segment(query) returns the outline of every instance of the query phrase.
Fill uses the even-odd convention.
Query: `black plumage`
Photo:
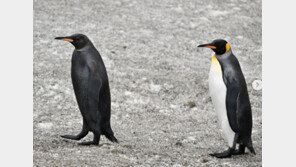
[[[99,53],[87,36],[80,34],[75,34],[70,36],[64,37],[60,37],[54,38],[67,41],[74,45],[75,49],[72,55],[71,74],[72,82],[77,102],[81,113],[83,118],[83,124],[82,131],[77,135],[66,135],[60,136],[68,139],[79,140],[86,136],[90,130],[94,135],[93,141],[78,143],[81,145],[98,145],[100,140],[100,135],[105,135],[110,141],[114,142],[118,142],[114,135],[110,125],[111,107],[111,98],[108,77],[106,69],[102,59]]]

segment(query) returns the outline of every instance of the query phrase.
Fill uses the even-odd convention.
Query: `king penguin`
[[[216,53],[212,58],[211,66],[209,74],[209,89],[211,98],[221,126],[224,137],[228,143],[229,147],[226,151],[219,153],[214,153],[209,155],[219,158],[225,158],[230,157],[234,155],[244,154],[246,146],[250,151],[251,153],[256,154],[252,145],[251,133],[252,129],[252,115],[251,108],[246,82],[239,63],[237,59],[233,53],[230,46],[228,42],[222,39],[217,39],[210,43],[206,44],[199,45],[198,47],[206,47],[211,49]],[[238,150],[236,150],[236,144],[240,144]]]
[[[108,78],[105,66],[101,57],[99,53],[87,36],[82,34],[74,34],[74,35],[63,37],[56,37],[55,39],[67,41],[74,45],[75,49],[72,55],[71,70],[71,74],[72,82],[78,106],[82,115],[83,121],[83,126],[81,132],[77,135],[62,135],[63,138],[75,140],[79,140],[86,136],[90,131],[94,133],[93,141],[82,142],[78,145],[98,145],[100,140],[100,135],[105,135],[110,141],[114,142],[118,142],[114,135],[110,125],[111,107],[111,99]]]

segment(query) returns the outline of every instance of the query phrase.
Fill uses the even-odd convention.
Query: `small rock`
[[[117,154],[124,154],[124,152],[120,150],[114,149],[110,151],[112,152],[110,153]]]
[[[132,149],[132,146],[130,145],[125,145],[123,146],[129,149]]]
[[[189,102],[188,103],[189,107],[192,108],[196,106],[195,102],[191,101]]]
[[[202,158],[201,161],[203,163],[205,163],[209,161],[207,158]]]
[[[183,146],[183,144],[179,141],[174,144],[177,146]]]

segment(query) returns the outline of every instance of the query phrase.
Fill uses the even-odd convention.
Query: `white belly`
[[[211,98],[216,112],[219,120],[220,125],[222,129],[223,135],[230,147],[232,147],[235,134],[233,130],[231,128],[228,120],[226,106],[226,87],[223,81],[222,74],[221,66],[220,65],[216,58],[217,57],[213,57],[210,71],[209,76],[209,89]]]

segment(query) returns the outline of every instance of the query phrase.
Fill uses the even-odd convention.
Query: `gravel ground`
[[[252,82],[256,80],[261,80],[262,61],[261,44],[261,1],[233,0],[184,1],[154,0],[126,0],[118,1],[114,0],[94,1],[90,0],[78,1],[54,0],[48,1],[34,0],[34,124],[34,166],[171,166],[221,166],[225,167],[236,166],[262,166],[262,91],[253,89]],[[250,155],[234,156],[228,159],[218,159],[208,156],[209,153],[226,150],[227,145],[222,136],[208,91],[208,75],[212,53],[209,49],[197,49],[198,44],[209,42],[218,38],[223,38],[229,41],[233,51],[240,62],[247,82],[253,111],[253,143],[257,156]],[[101,54],[105,63],[109,78],[112,100],[112,113],[111,122],[115,135],[121,143],[117,144],[111,143],[104,137],[101,138],[100,146],[78,146],[76,141],[63,140],[59,135],[66,134],[77,134],[82,126],[82,119],[75,99],[70,76],[70,60],[74,48],[69,43],[53,39],[57,36],[70,35],[74,33],[82,33],[87,35],[92,41]],[[91,133],[83,141],[92,139]]]

